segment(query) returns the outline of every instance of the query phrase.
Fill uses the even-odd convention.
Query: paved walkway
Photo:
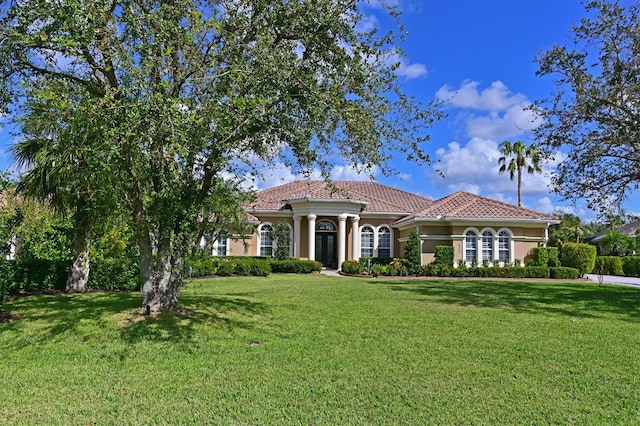
[[[330,269],[324,268],[321,271],[322,276],[323,275],[334,276],[341,276],[336,269]]]
[[[615,284],[629,286],[633,287],[640,288],[640,278],[636,277],[626,277],[620,276],[602,275],[603,283],[610,284]],[[599,284],[599,276],[596,274],[586,274],[585,277],[594,282]]]

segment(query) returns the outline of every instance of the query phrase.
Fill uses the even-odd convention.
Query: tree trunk
[[[70,269],[65,288],[65,292],[74,293],[86,291],[90,272],[90,236],[91,232],[89,226],[80,226],[76,223],[74,258]]]
[[[140,270],[141,276],[143,280],[141,288],[142,296],[142,300],[141,313],[148,314],[166,310],[176,311],[180,309],[178,302],[179,284],[181,265],[172,254],[170,238],[166,238],[158,243],[158,251],[154,265],[152,254],[152,247],[150,243],[150,238],[145,239],[149,244],[144,243],[144,251],[141,243]]]
[[[522,185],[522,172],[519,168],[518,173],[518,189],[517,187],[518,193],[518,206],[521,207],[522,205],[522,189],[521,191]]]

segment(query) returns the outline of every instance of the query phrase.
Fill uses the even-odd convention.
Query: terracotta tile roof
[[[305,199],[346,200],[361,201],[368,203],[362,211],[371,212],[409,214],[425,208],[432,204],[433,200],[395,188],[371,181],[333,181],[330,185],[321,180],[299,180],[268,189],[259,192],[254,202],[250,204],[248,211],[263,210],[287,210],[287,200]]]
[[[446,219],[499,219],[516,220],[520,219],[531,220],[559,220],[555,216],[520,207],[488,198],[466,192],[457,192],[453,194],[436,201],[430,206],[416,213],[411,217],[418,218],[437,218],[441,216]]]

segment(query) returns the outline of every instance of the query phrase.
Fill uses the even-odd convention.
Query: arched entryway
[[[334,223],[328,220],[321,220],[317,222],[315,229],[315,260],[320,261],[324,267],[328,268],[337,269],[337,229]]]

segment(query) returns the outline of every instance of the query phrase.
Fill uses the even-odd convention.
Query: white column
[[[316,220],[317,216],[314,214],[310,214],[307,216],[308,222],[308,251],[309,249],[308,258],[310,260],[315,260],[315,232]]]
[[[299,215],[294,215],[293,220],[294,218],[294,227],[293,231],[294,237],[294,257],[299,258],[300,256],[301,224],[301,216]]]
[[[352,259],[355,261],[359,260],[360,254],[360,249],[359,245],[360,239],[359,223],[360,217],[356,216],[352,218]]]
[[[346,245],[346,223],[347,215],[343,214],[338,216],[338,239],[337,243],[338,245],[337,250],[338,264],[338,268],[340,271],[342,263],[345,261]]]

